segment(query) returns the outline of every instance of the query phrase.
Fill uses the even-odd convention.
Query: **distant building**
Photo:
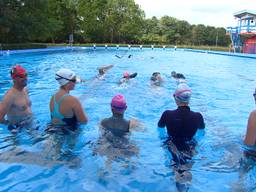
[[[243,10],[234,14],[234,18],[238,19],[237,26],[235,27],[227,27],[227,34],[230,36],[232,44],[232,48],[234,52],[241,52],[245,53],[256,54],[256,11]]]

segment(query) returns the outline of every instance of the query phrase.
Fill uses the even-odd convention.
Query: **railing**
[[[228,32],[226,33],[240,33],[238,34],[243,33],[256,33],[256,26],[243,26],[239,27],[227,27],[226,31]]]
[[[228,32],[226,33],[232,33],[230,34],[234,33],[238,33],[238,27],[227,27],[226,31]]]

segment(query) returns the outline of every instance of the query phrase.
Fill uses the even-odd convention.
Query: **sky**
[[[192,24],[203,24],[207,26],[223,27],[225,28],[231,26],[236,26],[237,22],[233,15],[235,13],[246,9],[248,10],[252,10],[256,11],[256,0],[135,0],[135,3],[140,5],[141,9],[146,13],[146,18],[150,18],[153,16],[160,18],[165,15],[171,16],[177,18],[175,19],[184,20]]]

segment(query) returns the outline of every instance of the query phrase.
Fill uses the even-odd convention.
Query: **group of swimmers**
[[[173,95],[177,108],[174,110],[166,110],[162,115],[158,123],[158,127],[166,127],[169,137],[168,141],[171,147],[175,146],[180,151],[188,151],[188,143],[192,140],[198,129],[204,129],[205,125],[203,117],[200,113],[190,110],[189,103],[192,93],[191,88],[187,85],[185,76],[183,74],[172,72],[171,76],[177,80],[177,86]],[[70,91],[74,90],[75,86],[78,81],[83,81],[80,77],[80,80],[73,71],[69,69],[62,68],[56,72],[55,77],[56,80],[59,84],[59,90],[51,97],[50,102],[51,123],[55,126],[61,127],[62,126],[69,126],[72,132],[77,127],[77,123],[85,124],[88,122],[88,118],[78,98],[71,95]],[[8,126],[9,130],[13,131],[22,128],[28,121],[32,115],[31,104],[26,86],[27,86],[27,77],[28,75],[25,69],[21,65],[16,65],[12,67],[10,74],[13,81],[13,85],[5,94],[0,104],[0,122]],[[137,125],[137,121],[124,119],[124,114],[127,107],[126,101],[123,95],[117,94],[112,98],[111,103],[112,116],[101,121],[101,126],[110,131],[119,135],[128,132]],[[244,143],[250,146],[255,145],[256,139],[256,109],[250,115],[248,122],[247,131]],[[120,81],[122,83],[136,77],[137,73],[130,74],[125,71]],[[153,82],[161,83],[163,80],[159,72],[154,72],[150,79]],[[98,76],[104,75],[113,65],[110,65],[98,68],[99,73]],[[253,95],[256,102],[256,91]]]

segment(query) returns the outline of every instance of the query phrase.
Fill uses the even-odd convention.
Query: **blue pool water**
[[[198,53],[182,51],[174,51],[170,49],[130,49],[94,49],[87,48],[70,50],[39,53],[22,53],[0,57],[0,100],[12,84],[9,74],[9,70],[14,64],[19,63],[27,69],[29,74],[28,86],[32,105],[32,109],[39,126],[39,131],[27,130],[13,136],[4,125],[0,125],[0,191],[173,191],[177,190],[175,173],[170,161],[170,155],[163,146],[163,132],[157,127],[157,123],[163,111],[167,109],[174,109],[176,106],[172,96],[176,83],[170,76],[171,70],[184,73],[193,92],[191,103],[192,110],[199,111],[203,114],[206,125],[205,131],[197,135],[198,145],[196,149],[197,153],[193,158],[189,171],[192,176],[186,183],[190,191],[250,191],[255,190],[256,184],[255,176],[256,172],[254,164],[246,162],[243,156],[243,147],[242,140],[246,130],[247,119],[250,112],[255,106],[252,94],[255,87],[255,59]],[[97,73],[97,67],[114,63],[114,68],[108,71],[104,80],[96,80],[83,84],[77,84],[72,94],[79,98],[89,118],[89,123],[81,127],[81,132],[68,136],[51,137],[43,131],[50,121],[49,102],[51,95],[59,88],[54,76],[55,72],[62,67],[69,68],[73,70],[84,79],[92,79]],[[115,140],[115,146],[110,146],[100,140],[99,123],[102,118],[111,116],[109,102],[116,93],[121,93],[125,95],[128,105],[126,113],[127,118],[136,117],[144,126],[144,131],[133,132],[124,140]],[[120,87],[117,83],[122,75],[123,71],[138,72],[138,76],[126,85]],[[149,80],[151,74],[156,71],[160,71],[165,81],[162,87],[151,86]],[[118,59],[115,55],[123,56]],[[57,147],[62,148],[58,153]],[[131,53],[132,57],[128,58]]]

